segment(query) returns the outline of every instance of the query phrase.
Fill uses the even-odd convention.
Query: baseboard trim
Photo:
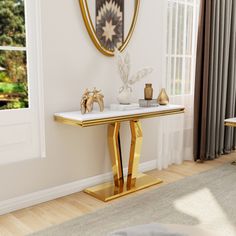
[[[51,188],[32,193],[22,196],[3,201],[0,202],[0,215],[6,214],[11,212],[32,206],[38,204],[45,202],[81,191],[86,188],[105,182],[112,181],[112,172],[99,175],[95,176],[81,180]],[[145,162],[140,164],[139,169],[140,171],[144,172],[155,169],[157,166],[156,160]],[[124,168],[124,173],[127,173],[127,168]]]

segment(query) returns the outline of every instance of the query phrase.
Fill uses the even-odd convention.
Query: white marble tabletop
[[[104,119],[116,117],[121,117],[128,116],[145,114],[169,111],[182,110],[184,110],[184,107],[179,105],[168,105],[164,106],[152,107],[146,108],[142,107],[138,107],[135,109],[120,111],[110,110],[112,109],[107,108],[102,112],[95,110],[93,112],[85,114],[81,114],[81,111],[65,112],[60,112],[55,114],[55,117],[61,117],[61,118],[73,120],[78,121],[86,121],[91,120]]]
[[[162,106],[145,108],[141,107],[133,108],[133,106],[131,110],[121,110],[123,111],[111,110],[110,108],[106,108],[103,112],[99,112],[97,109],[92,112],[87,114],[81,114],[81,111],[65,112],[61,112],[54,114],[54,118],[56,122],[72,125],[85,127],[112,123],[117,122],[129,121],[162,116],[173,115],[184,113],[184,106],[176,105],[165,105],[167,106]]]
[[[230,119],[225,119],[225,122],[236,123],[236,118],[228,118]]]

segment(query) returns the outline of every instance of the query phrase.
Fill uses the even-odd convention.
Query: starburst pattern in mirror
[[[96,34],[102,45],[109,50],[115,50],[113,49],[118,48],[123,44],[124,38],[124,0],[96,0]]]

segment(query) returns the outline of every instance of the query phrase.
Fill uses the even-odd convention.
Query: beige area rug
[[[191,231],[187,235],[196,235],[197,229],[209,230],[216,233],[213,235],[232,236],[236,236],[236,167],[228,164],[221,167],[199,174],[192,176],[171,184],[166,185],[161,187],[130,198],[125,199],[117,203],[114,203],[105,208],[90,214],[83,216],[34,234],[36,236],[75,236],[79,235],[83,236],[90,235],[98,236],[102,235],[106,235],[113,231],[132,226],[154,223],[167,224],[172,224],[168,227],[186,228]]]

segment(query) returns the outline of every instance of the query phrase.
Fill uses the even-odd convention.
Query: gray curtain
[[[236,0],[201,0],[199,29],[198,34],[197,57],[196,67],[194,113],[194,154],[195,160],[200,160],[202,161],[216,158],[220,155],[231,152],[236,146],[236,137],[233,128],[224,128],[224,118],[236,117],[236,14]]]

